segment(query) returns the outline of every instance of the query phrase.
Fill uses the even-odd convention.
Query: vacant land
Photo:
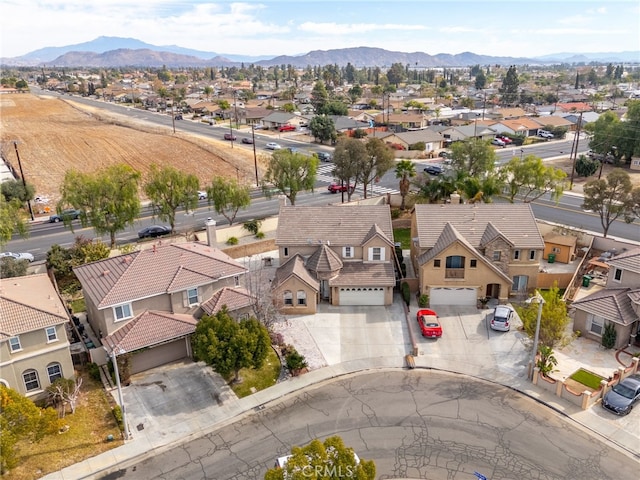
[[[203,186],[217,175],[236,178],[251,184],[255,178],[253,152],[236,147],[232,149],[229,143],[201,136],[188,135],[178,132],[174,135],[171,129],[131,119],[124,115],[115,115],[102,110],[76,104],[73,100],[28,94],[13,94],[0,97],[2,156],[18,171],[18,162],[13,142],[17,142],[18,152],[26,180],[35,186],[37,195],[47,196],[55,201],[66,172],[71,169],[87,172],[119,163],[127,164],[145,175],[152,164],[172,165],[186,172],[196,174]],[[264,159],[259,159],[259,165],[263,165]]]

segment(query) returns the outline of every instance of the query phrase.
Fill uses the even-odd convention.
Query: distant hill
[[[9,66],[109,67],[138,66],[160,67],[164,64],[168,67],[238,66],[242,63],[266,66],[289,64],[301,68],[310,65],[320,65],[335,64],[343,66],[349,63],[358,68],[376,66],[384,67],[396,63],[415,65],[419,67],[458,67],[493,64],[506,65],[539,64],[564,62],[569,63],[609,62],[616,63],[640,63],[640,52],[580,53],[560,53],[533,58],[488,56],[466,52],[454,55],[442,53],[435,55],[430,55],[423,52],[405,52],[389,51],[381,48],[361,47],[327,50],[315,50],[302,55],[269,57],[265,56],[245,56],[202,51],[175,46],[155,46],[132,38],[112,37],[103,36],[89,42],[61,47],[48,47],[33,51],[20,57],[0,59],[1,64]]]

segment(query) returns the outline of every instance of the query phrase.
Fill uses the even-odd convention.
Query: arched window
[[[302,306],[306,305],[307,303],[306,296],[306,292],[303,290],[298,290],[297,293],[297,305]]]
[[[283,292],[283,295],[284,305],[293,305],[293,299],[292,292],[287,290]]]
[[[49,378],[50,383],[52,383],[59,378],[63,378],[61,366],[59,363],[52,363],[47,366],[47,371]]]
[[[28,392],[38,390],[40,389],[40,385],[37,372],[37,371],[32,369],[30,370],[26,370],[22,375],[26,391]]]
[[[465,256],[460,256],[454,255],[446,257],[446,263],[445,278],[464,278],[465,268]]]

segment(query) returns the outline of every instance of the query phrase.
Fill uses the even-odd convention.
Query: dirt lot
[[[215,175],[239,178],[251,184],[255,178],[253,153],[248,150],[237,148],[231,149],[229,143],[208,138],[180,133],[173,134],[171,129],[133,120],[124,115],[116,115],[75,103],[70,97],[65,99],[27,94],[13,94],[0,97],[2,156],[18,170],[18,163],[13,141],[17,141],[18,151],[26,180],[36,186],[36,194],[46,196],[55,201],[66,171],[72,168],[85,172],[119,163],[125,163],[145,174],[152,164],[173,165],[184,171],[197,175],[203,186]],[[264,165],[264,159],[259,159],[259,165]]]

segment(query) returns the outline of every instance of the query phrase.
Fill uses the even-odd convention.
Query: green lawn
[[[584,385],[595,390],[599,389],[601,380],[605,378],[595,374],[583,369],[580,369],[570,376],[571,379]]]
[[[394,236],[394,242],[401,242],[402,249],[410,249],[411,233],[410,228],[397,228],[393,230]]]
[[[258,370],[252,369],[241,369],[240,373],[241,383],[235,384],[230,384],[231,388],[236,394],[240,398],[253,394],[252,387],[257,391],[262,390],[274,385],[279,377],[281,365],[278,357],[274,350],[270,348],[269,354],[262,368]],[[233,374],[226,379],[229,384],[234,378]]]

